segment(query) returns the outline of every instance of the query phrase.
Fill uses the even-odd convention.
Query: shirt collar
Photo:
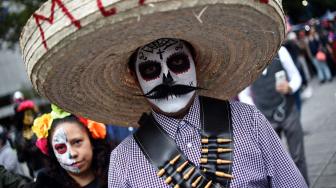
[[[175,136],[177,131],[180,124],[183,120],[186,124],[187,122],[189,126],[191,126],[198,130],[199,132],[201,128],[200,119],[200,106],[199,99],[198,95],[196,95],[192,104],[187,114],[181,119],[177,119],[167,116],[158,113],[152,110],[152,113],[155,119],[162,127],[168,134],[171,138],[175,139]]]

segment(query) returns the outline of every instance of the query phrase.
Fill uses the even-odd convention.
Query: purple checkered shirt
[[[237,102],[230,102],[232,116],[234,147],[232,173],[234,178],[231,182],[230,187],[237,187],[260,188],[265,187],[298,188],[307,187],[306,183],[292,160],[282,146],[279,139],[267,120],[255,107]],[[109,188],[124,188],[128,187],[141,188],[166,188],[171,187],[164,183],[164,179],[157,176],[155,168],[151,165],[142,152],[131,135],[124,140],[119,146],[112,151],[110,161],[108,181]],[[188,113],[183,119],[175,119],[153,112],[153,116],[168,134],[176,143],[185,154],[191,162],[198,166],[201,155],[200,116],[200,106],[198,96],[195,100]],[[160,151],[160,145],[156,148]]]

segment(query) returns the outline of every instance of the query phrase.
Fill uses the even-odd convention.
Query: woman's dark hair
[[[80,186],[77,182],[70,177],[66,171],[66,170],[61,167],[53,151],[51,143],[51,136],[57,126],[65,122],[71,123],[75,123],[86,131],[89,137],[91,143],[93,147],[93,156],[92,160],[91,167],[94,173],[95,177],[98,182],[99,187],[107,187],[108,163],[109,163],[110,147],[107,143],[105,139],[93,139],[87,127],[82,124],[76,116],[71,115],[62,119],[57,119],[53,120],[51,127],[48,133],[48,155],[49,153],[50,176],[52,177],[61,184],[65,187],[73,187],[75,188]]]
[[[140,47],[138,48],[133,52],[128,61],[128,67],[131,72],[135,73],[135,64]],[[190,52],[193,58],[196,64],[195,57],[196,59],[196,52],[194,48],[189,42],[182,40],[183,42],[186,46]]]
[[[34,109],[29,108],[24,110],[23,110],[19,112],[15,111],[17,110],[15,108],[14,121],[13,119],[14,123],[15,126],[16,130],[17,131],[23,131],[24,125],[23,123],[25,112],[29,110],[30,111],[32,111],[34,118],[35,119],[36,118],[38,114]]]

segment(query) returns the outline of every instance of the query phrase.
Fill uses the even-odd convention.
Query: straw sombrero
[[[23,57],[30,79],[37,92],[65,110],[100,122],[125,126],[135,126],[141,113],[149,110],[149,106],[144,98],[135,95],[141,92],[128,71],[127,62],[130,55],[139,47],[159,38],[177,38],[185,40],[192,44],[196,51],[196,56],[199,86],[209,90],[201,91],[203,95],[224,99],[230,98],[252,82],[270,61],[276,53],[285,35],[285,24],[281,2],[276,0],[138,0],[50,0],[39,8],[28,21],[22,32],[20,43]]]

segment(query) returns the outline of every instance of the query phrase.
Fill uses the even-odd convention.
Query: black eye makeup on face
[[[167,58],[167,65],[170,70],[176,74],[180,74],[186,72],[190,69],[190,62],[188,57],[187,54],[183,53],[176,53],[174,54],[173,54]]]
[[[159,62],[155,61],[145,61],[147,62],[140,63],[139,66],[139,71],[141,75],[141,76],[144,80],[149,81],[155,79],[159,77],[161,72],[161,64]]]

